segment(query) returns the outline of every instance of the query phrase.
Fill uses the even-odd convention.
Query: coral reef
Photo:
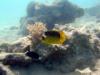
[[[9,65],[15,67],[15,65],[21,67],[26,67],[30,65],[31,65],[32,60],[28,57],[22,56],[24,55],[13,54],[11,55],[7,55],[2,61],[4,62],[1,62],[5,65]]]
[[[50,72],[51,75],[55,74],[56,72],[60,75],[80,75],[82,74],[85,75],[85,73],[90,74],[93,72],[94,74],[96,70],[96,68],[99,72],[99,68],[100,66],[96,67],[97,64],[98,66],[97,62],[99,62],[100,56],[100,39],[98,35],[96,34],[100,32],[100,30],[99,29],[91,32],[91,30],[88,30],[88,26],[87,29],[84,27],[79,28],[75,28],[70,26],[64,26],[65,32],[67,32],[70,36],[70,37],[69,41],[67,41],[62,45],[46,45],[40,42],[34,45],[34,48],[33,45],[35,41],[30,38],[34,38],[34,36],[27,36],[23,38],[22,38],[16,42],[9,45],[10,44],[4,44],[0,47],[2,47],[0,57],[0,62],[4,64],[5,65],[10,65],[13,70],[14,74],[17,75],[28,75],[29,72],[31,75],[34,73],[36,73],[36,75],[38,75],[38,73],[35,72],[39,71],[40,73],[40,69],[45,71],[48,72],[43,75],[50,75],[48,74]],[[16,71],[18,71],[18,74],[16,74]],[[7,54],[6,52],[11,52]],[[21,69],[22,67],[23,71],[21,71]],[[59,24],[58,27],[60,27]],[[36,68],[39,67],[39,69]],[[61,27],[63,28],[62,25]],[[69,73],[72,72],[74,73]],[[5,55],[4,53],[5,51]],[[3,49],[4,48],[6,49]],[[21,53],[23,54],[20,54]],[[28,66],[30,67],[27,67]],[[25,68],[26,67],[28,68]]]
[[[84,10],[81,8],[77,6],[72,4],[67,0],[59,0],[61,1],[57,1],[53,3],[51,4],[53,5],[41,4],[40,4],[32,2],[28,5],[27,10],[27,16],[20,19],[22,20],[20,20],[21,26],[20,26],[22,34],[26,34],[27,33],[26,28],[28,24],[34,24],[36,22],[42,22],[46,24],[48,29],[52,29],[54,26],[54,24],[61,24],[70,23],[74,21],[75,19],[84,15]]]

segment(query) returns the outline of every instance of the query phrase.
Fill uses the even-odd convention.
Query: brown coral
[[[35,24],[30,25],[29,24],[27,28],[30,34],[31,33],[32,35],[39,34],[40,34],[46,30],[47,30],[46,25],[44,23],[40,22],[36,22]]]
[[[30,35],[33,36],[34,40],[38,40],[37,39],[39,40],[40,39],[43,32],[47,30],[46,25],[44,23],[40,22],[36,22],[35,24],[30,25],[29,24],[27,28],[28,30]]]

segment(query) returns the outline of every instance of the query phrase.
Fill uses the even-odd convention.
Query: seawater
[[[39,2],[39,3],[52,4],[53,1],[57,2],[54,0],[0,0],[0,42],[4,41],[15,40],[17,39],[19,35],[18,32],[19,29],[15,29],[11,29],[11,27],[17,27],[19,28],[20,26],[20,22],[19,22],[21,17],[25,16],[27,15],[26,10],[28,4],[32,1]],[[68,1],[76,5],[77,5],[82,8],[85,9],[90,8],[98,4],[100,4],[100,1],[98,0],[70,0]],[[57,0],[59,1],[61,0]]]

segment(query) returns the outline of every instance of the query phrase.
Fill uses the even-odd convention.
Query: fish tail
[[[61,41],[62,44],[63,42],[70,39],[69,35],[63,31],[60,31],[61,38],[60,42]]]

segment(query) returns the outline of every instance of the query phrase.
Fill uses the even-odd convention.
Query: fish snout
[[[47,36],[44,34],[42,36],[42,40],[45,40]]]

